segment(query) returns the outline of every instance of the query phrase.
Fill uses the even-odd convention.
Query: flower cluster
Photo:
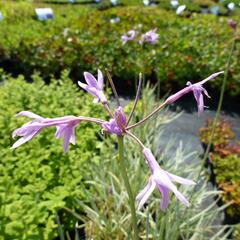
[[[156,33],[157,29],[156,28],[154,29],[149,31],[142,35],[140,40],[139,43],[142,44],[145,42],[149,42],[150,44],[155,45],[157,42],[159,36],[160,35]]]
[[[136,30],[129,30],[126,34],[122,35],[121,38],[123,45],[127,43],[129,41],[134,40],[138,33]]]
[[[139,44],[149,43],[153,45],[155,45],[157,43],[159,36],[160,35],[156,33],[157,29],[155,28],[141,35],[139,42]],[[127,32],[127,34],[123,34],[121,37],[121,38],[123,45],[127,43],[129,41],[131,41],[137,38],[139,32],[133,29]]]
[[[146,117],[140,121],[134,124],[129,126],[130,119],[135,109],[139,95],[140,88],[139,86],[134,106],[131,113],[128,118],[126,116],[121,105],[118,106],[113,114],[103,91],[104,83],[102,71],[98,70],[98,80],[91,73],[85,72],[84,75],[86,83],[78,82],[79,86],[91,94],[94,98],[94,102],[100,102],[110,115],[110,121],[90,117],[78,116],[67,116],[55,118],[45,118],[29,111],[23,111],[17,114],[17,116],[23,116],[33,119],[13,132],[13,137],[19,136],[20,138],[13,144],[12,148],[16,148],[37,136],[44,128],[53,126],[56,127],[55,138],[63,138],[63,149],[65,153],[68,149],[69,143],[75,144],[75,128],[83,121],[92,122],[101,126],[102,130],[108,133],[122,136],[127,135],[137,142],[141,147],[145,158],[151,173],[148,183],[144,189],[137,195],[136,199],[138,202],[138,209],[142,208],[155,188],[157,187],[162,196],[161,206],[162,211],[166,209],[169,203],[170,190],[175,194],[175,195],[185,206],[189,206],[189,202],[178,190],[174,183],[175,182],[185,185],[190,185],[195,183],[193,181],[180,177],[168,172],[160,167],[157,161],[153,155],[150,149],[143,145],[143,143],[130,130],[139,126],[145,122],[163,107],[174,102],[184,95],[192,91],[196,100],[198,105],[199,113],[203,111],[203,93],[208,96],[209,96],[206,90],[202,86],[202,85],[218,76],[221,72],[215,73],[206,79],[194,84],[188,83],[188,86],[166,99],[167,100]]]

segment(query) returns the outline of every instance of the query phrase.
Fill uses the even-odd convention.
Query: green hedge
[[[30,119],[24,118],[19,118],[13,117],[16,113],[22,110],[27,110],[32,111],[46,117],[54,117],[66,115],[77,115],[94,116],[104,118],[105,116],[99,105],[92,105],[92,97],[78,91],[67,76],[68,74],[66,71],[62,73],[61,79],[52,79],[51,84],[45,85],[38,75],[33,76],[33,83],[26,83],[23,77],[13,78],[7,79],[0,87],[0,130],[1,134],[0,143],[0,207],[0,239],[30,239],[28,240],[54,239],[58,234],[57,229],[56,214],[58,214],[60,221],[64,226],[64,231],[69,231],[74,230],[76,219],[62,208],[66,207],[70,209],[81,211],[79,205],[75,202],[76,198],[85,199],[84,187],[83,186],[84,174],[90,171],[91,165],[97,158],[101,158],[97,145],[100,141],[99,135],[100,129],[91,124],[81,124],[76,131],[77,142],[75,146],[71,145],[70,150],[67,154],[63,153],[61,140],[56,140],[54,136],[54,128],[46,129],[38,136],[30,142],[25,144],[14,151],[9,148],[15,142],[11,137],[12,131]]]
[[[213,156],[213,160],[214,172],[216,175],[216,180],[218,187],[224,191],[222,195],[222,200],[224,203],[228,203],[232,202],[232,205],[229,206],[226,211],[231,218],[238,219],[239,223],[240,211],[240,171],[239,173],[240,165],[240,156],[235,155],[231,155],[224,157],[222,157],[217,154]]]
[[[214,134],[212,139],[212,134],[213,120],[208,120],[205,127],[200,129],[200,136],[202,143],[206,145],[212,140],[211,152],[208,164],[213,168],[212,174],[214,174],[214,181],[219,189],[223,190],[223,193],[221,195],[221,199],[223,203],[231,203],[231,205],[226,208],[227,216],[231,218],[226,220],[234,223],[239,222],[240,212],[240,171],[239,173],[240,165],[240,142],[236,141],[234,132],[232,131],[232,127],[231,123],[222,119],[216,123]]]
[[[58,77],[62,69],[69,68],[71,72],[71,76],[75,81],[80,78],[83,71],[88,70],[94,71],[97,67],[102,69],[107,68],[112,71],[116,83],[124,88],[134,84],[134,79],[140,71],[144,72],[147,79],[154,81],[161,80],[161,89],[166,92],[174,86],[178,88],[183,86],[188,80],[197,81],[216,71],[224,70],[232,38],[232,31],[227,23],[227,18],[210,15],[203,15],[193,14],[187,17],[178,17],[175,13],[152,7],[145,8],[136,6],[111,8],[104,11],[96,10],[93,6],[71,5],[50,5],[22,3],[2,4],[2,8],[6,18],[1,22],[0,35],[0,66],[9,72],[16,73],[22,73],[28,78],[36,68],[46,80],[53,74]],[[142,33],[156,27],[160,35],[158,43],[154,46],[147,45],[143,48],[135,41],[122,46],[121,35],[131,29],[136,28],[142,23]],[[227,87],[227,93],[237,96],[240,92],[239,82],[240,76],[240,66],[238,62],[240,51],[239,43],[233,57]],[[52,6],[55,14],[55,19],[45,22],[41,22],[36,19],[34,11],[35,6]],[[218,79],[212,82],[212,88],[219,88],[222,82]],[[111,18],[120,17],[120,22],[113,24],[109,23]]]

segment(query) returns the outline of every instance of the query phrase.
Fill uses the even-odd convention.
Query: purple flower
[[[107,122],[107,121],[102,124],[103,129],[108,132],[113,134],[122,135],[125,130],[126,124],[127,122],[125,113],[123,111],[122,107],[118,107],[116,111],[115,110],[115,115],[114,119],[109,119],[111,120]]]
[[[171,190],[175,195],[184,205],[188,207],[189,203],[187,199],[178,191],[176,186],[172,183],[175,182],[185,185],[190,185],[195,184],[193,181],[180,177],[163,170],[158,164],[151,151],[149,148],[144,148],[143,151],[145,157],[149,165],[152,174],[149,179],[148,183],[144,189],[137,195],[136,199],[138,202],[138,209],[141,209],[150,196],[153,191],[154,191],[155,187],[157,187],[162,196],[162,200],[160,206],[160,208],[164,211],[167,207],[169,203],[170,193]]]
[[[115,112],[115,118],[118,125],[121,129],[124,129],[126,127],[127,121],[126,116],[121,106],[119,106]]]
[[[81,83],[83,82],[78,81],[78,85],[85,90],[95,97],[94,99],[94,103],[96,103],[100,100],[104,105],[107,101],[107,100],[103,92],[104,83],[103,82],[103,76],[102,72],[98,69],[98,81],[91,73],[87,72],[84,72],[84,76],[87,83],[88,84]]]
[[[46,118],[44,118],[38,115],[31,112],[25,111],[23,111],[19,113],[18,112],[17,116],[25,116],[31,118],[33,118],[33,120],[25,124],[21,127],[15,130],[12,135],[14,139],[16,136],[20,136],[21,138],[15,142],[11,148],[13,149],[18,147],[23,144],[29,141],[33,138],[39,134],[44,127],[54,126],[58,127],[55,135],[57,139],[58,138],[63,137],[64,139],[63,146],[64,152],[66,152],[68,147],[69,142],[70,143],[75,144],[75,127],[80,123],[81,119],[77,117],[72,116],[68,116],[57,118],[50,119]]]
[[[231,19],[229,19],[228,22],[229,25],[235,32],[237,28],[237,22]]]
[[[141,44],[145,43],[143,42],[148,42],[153,45],[155,45],[157,42],[159,36],[160,35],[156,33],[157,29],[152,29],[154,30],[151,30],[142,35],[141,40],[138,42]]]
[[[204,109],[203,93],[208,97],[210,98],[206,89],[201,86],[208,81],[212,80],[218,76],[220,74],[225,73],[222,71],[220,72],[218,72],[211,75],[207,78],[197,83],[193,84],[191,82],[187,82],[187,87],[174,94],[166,99],[166,104],[170,104],[174,102],[180,98],[184,95],[192,91],[197,102],[198,108],[198,114],[202,113]]]
[[[123,45],[127,43],[129,41],[134,40],[137,35],[137,31],[135,30],[131,30],[127,32],[127,34],[122,35],[121,38]]]

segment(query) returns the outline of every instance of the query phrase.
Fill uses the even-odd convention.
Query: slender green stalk
[[[217,122],[219,118],[222,106],[225,89],[226,83],[227,80],[231,62],[231,59],[234,51],[235,45],[235,38],[234,38],[228,58],[226,68],[225,73],[222,84],[221,89],[217,110],[215,115],[212,129],[211,133],[210,140],[205,151],[201,166],[199,170],[198,174],[196,178],[196,181],[198,181],[200,177],[202,171],[204,167],[206,161],[209,155],[210,149],[213,141],[214,133],[216,128]],[[196,184],[191,193],[189,200],[191,203],[191,200],[196,189],[196,185],[197,186]],[[185,214],[190,214],[190,212],[185,210],[184,213]],[[187,230],[189,226],[189,225],[188,221],[187,224]],[[188,232],[187,239],[189,238],[189,234]]]
[[[119,159],[119,163],[120,171],[122,175],[126,189],[128,194],[130,207],[131,210],[132,224],[134,232],[133,238],[134,240],[138,240],[139,238],[137,224],[137,220],[135,208],[135,199],[132,192],[127,174],[126,169],[126,167],[124,157],[123,137],[124,136],[118,136],[118,143]]]
[[[220,95],[217,110],[214,119],[213,125],[211,133],[210,140],[207,146],[203,159],[203,167],[205,162],[208,157],[209,153],[213,140],[214,134],[217,124],[217,122],[219,119],[222,107],[224,95],[226,84],[226,82],[228,77],[231,61],[231,60],[235,46],[235,37],[232,43],[231,50],[228,57],[227,64],[223,81],[222,83]]]
[[[234,37],[232,44],[230,52],[228,58],[225,73],[221,88],[220,96],[219,98],[217,110],[215,116],[211,133],[210,140],[208,143],[202,162],[202,164],[197,177],[196,180],[197,182],[199,178],[206,161],[209,155],[210,149],[213,141],[214,133],[216,128],[217,122],[219,118],[221,112],[223,100],[225,89],[226,83],[228,76],[229,71],[231,62],[231,60],[234,50],[236,41]],[[192,195],[191,193],[190,199],[191,201],[191,199],[195,190],[195,186],[193,189]]]

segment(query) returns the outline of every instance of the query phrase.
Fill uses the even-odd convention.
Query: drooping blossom
[[[15,130],[12,135],[14,139],[16,136],[20,136],[21,138],[16,141],[11,148],[13,149],[18,147],[23,144],[29,141],[40,133],[43,128],[51,126],[56,126],[57,128],[56,135],[55,133],[56,138],[64,137],[63,148],[66,153],[68,146],[69,143],[75,144],[75,127],[79,124],[81,120],[77,117],[72,116],[68,116],[57,118],[50,119],[48,118],[44,118],[34,113],[27,111],[23,111],[19,113],[18,112],[17,116],[25,116],[33,119],[33,120],[25,124],[21,127]]]
[[[129,30],[127,33],[127,34],[122,35],[121,38],[123,45],[125,44],[129,41],[134,40],[137,35],[137,31],[135,30]]]
[[[211,75],[207,78],[197,83],[193,84],[191,82],[187,82],[187,87],[184,88],[178,92],[174,94],[166,99],[166,104],[170,104],[174,102],[180,98],[184,95],[192,91],[197,102],[198,110],[198,114],[202,113],[204,109],[203,92],[207,97],[211,98],[210,97],[207,91],[202,85],[208,81],[212,80],[218,76],[218,75],[223,73],[223,71],[219,72],[218,72]]]
[[[154,29],[149,31],[142,35],[140,40],[139,43],[142,44],[145,42],[147,42],[153,45],[155,45],[156,44],[159,37],[159,34],[156,33],[157,29],[156,28]]]
[[[44,118],[34,113],[27,111],[22,111],[16,115],[17,117],[21,116],[25,116],[33,119],[33,120],[25,124],[21,127],[15,130],[12,135],[13,139],[17,136],[22,137],[16,141],[11,148],[14,149],[29,141],[39,134],[45,127],[55,126],[57,129],[55,135],[56,138],[63,138],[63,149],[65,153],[68,148],[69,143],[75,144],[75,127],[82,121],[93,122],[101,125],[104,121],[100,119],[78,116],[80,117],[71,116],[67,116],[56,118]]]
[[[81,83],[83,82],[78,81],[78,85],[89,93],[94,96],[94,103],[96,103],[100,100],[104,105],[107,101],[107,100],[103,92],[104,83],[103,80],[103,76],[102,72],[98,69],[98,81],[91,73],[87,72],[84,72],[84,76],[87,83],[88,84]]]
[[[138,209],[141,209],[148,199],[156,187],[157,187],[162,196],[162,200],[160,206],[160,208],[164,211],[167,207],[169,203],[170,195],[170,191],[172,191],[179,200],[183,204],[188,207],[189,203],[187,199],[179,192],[177,188],[172,182],[176,182],[185,185],[190,185],[195,184],[193,181],[177,176],[166,171],[161,168],[157,162],[150,149],[148,148],[144,148],[143,151],[145,158],[147,161],[151,171],[151,175],[149,179],[148,183],[144,189],[137,195],[136,199],[138,202]]]
[[[228,22],[229,25],[235,32],[237,28],[237,22],[232,19],[229,19]]]
[[[110,119],[110,121],[106,121],[102,124],[103,130],[107,131],[108,132],[113,134],[122,135],[126,126],[127,121],[125,113],[123,111],[122,107],[118,107],[115,113],[114,119]]]

